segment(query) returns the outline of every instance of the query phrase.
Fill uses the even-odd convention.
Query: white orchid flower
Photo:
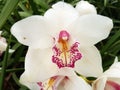
[[[93,90],[120,90],[120,62],[115,62],[112,66],[99,77],[93,84]]]
[[[24,83],[24,85],[25,85],[31,89],[32,90],[80,90],[78,89],[85,90],[92,90],[91,86],[85,82],[82,78],[77,76],[74,72],[74,71],[68,68],[63,68],[65,69],[60,69],[58,73],[57,72],[57,76],[54,76],[50,78],[45,80],[42,82],[36,82],[38,83],[34,82],[31,82],[27,81],[28,79],[26,81],[26,77],[22,78],[21,78],[20,82]],[[63,75],[64,73],[64,77]]]
[[[4,52],[6,50],[7,46],[6,39],[5,38],[0,36],[0,54],[1,56],[2,52]],[[2,31],[0,31],[0,35],[1,35]]]
[[[99,15],[98,16],[95,12],[93,15],[92,11],[83,15],[82,16],[82,12],[83,11],[79,12],[79,8],[81,4],[77,4],[76,8],[75,8],[69,4],[63,2],[59,2],[55,4],[54,4],[51,9],[47,10],[44,16],[39,16],[37,15],[29,17],[20,21],[19,21],[12,26],[11,30],[12,34],[16,37],[19,42],[25,45],[29,46],[29,47],[25,60],[25,71],[22,75],[20,79],[20,82],[26,84],[26,83],[35,82],[42,82],[47,79],[54,76],[58,75],[59,70],[66,68],[66,67],[76,71],[81,74],[87,76],[92,76],[96,77],[100,75],[102,72],[101,57],[99,53],[99,52],[94,45],[100,41],[108,37],[109,33],[113,26],[112,20],[107,17]],[[63,76],[68,76],[65,71],[62,75]],[[82,3],[85,2],[86,4],[86,1],[82,1]],[[94,9],[89,9],[92,10]]]
[[[0,57],[5,50],[6,50],[7,46],[7,42],[5,38],[1,36],[2,32],[1,30],[0,33]],[[16,50],[11,49],[9,49],[9,53],[12,53]]]

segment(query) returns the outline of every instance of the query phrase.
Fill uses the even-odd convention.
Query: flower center
[[[54,89],[54,85],[56,78],[57,77],[51,77],[50,79],[44,82],[37,82],[37,83],[40,87],[41,89],[39,90],[54,90],[53,87]]]
[[[54,53],[52,57],[52,59],[53,63],[58,64],[56,65],[60,68],[65,67],[72,67],[73,68],[74,67],[74,63],[78,60],[80,60],[82,56],[79,50],[78,51],[79,43],[77,42],[72,43],[74,44],[70,44],[70,35],[67,31],[63,30],[61,31],[60,31],[58,40],[56,45],[52,48]]]
[[[61,76],[56,76],[52,77],[49,79],[43,82],[37,82],[37,86],[38,84],[40,88],[40,90],[57,90],[58,85],[60,84],[62,80],[64,80],[65,77]]]

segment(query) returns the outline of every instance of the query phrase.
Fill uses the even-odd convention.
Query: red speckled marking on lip
[[[108,81],[107,80],[106,85],[104,90],[120,90],[120,85],[117,83],[112,81]]]
[[[43,83],[42,82],[38,82],[36,83],[40,86],[40,90],[44,90],[43,87]]]
[[[53,63],[58,64],[56,65],[60,68],[65,67],[69,67],[73,68],[76,61],[81,59],[82,56],[79,50],[78,51],[79,43],[80,42],[77,42],[73,43],[70,47],[68,43],[69,43],[70,35],[67,31],[63,30],[62,30],[59,35],[58,45],[55,45],[52,49],[54,53],[53,52],[52,61]]]

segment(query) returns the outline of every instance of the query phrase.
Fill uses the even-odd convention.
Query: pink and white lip
[[[104,90],[120,90],[120,84],[117,83],[112,81],[107,81],[105,86]]]
[[[70,44],[70,34],[65,30],[61,30],[63,31],[60,31],[58,40],[56,45],[55,46],[54,45],[52,49],[54,53],[52,57],[52,62],[56,64],[57,64],[57,65],[59,68],[68,67],[74,68],[75,64],[75,62],[81,59],[82,57],[82,56],[79,50],[79,43],[77,42],[72,42],[74,43]]]

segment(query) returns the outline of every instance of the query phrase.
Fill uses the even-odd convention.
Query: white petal
[[[7,44],[1,41],[0,42],[0,52],[2,52],[6,50],[7,46]]]
[[[48,32],[54,35],[56,35],[56,32],[58,34],[61,30],[65,30],[68,25],[78,18],[79,15],[76,9],[72,7],[74,6],[71,5],[63,2],[59,2],[55,4],[52,6],[52,9],[50,9],[45,13],[44,17],[47,18],[48,21],[51,26],[51,27],[55,27],[50,29],[53,31],[50,32]]]
[[[92,77],[96,77],[101,75],[103,71],[102,66],[102,62],[100,54],[98,50],[95,46],[90,46],[92,47],[85,47],[87,48],[83,47],[85,48],[80,48],[80,51],[82,55],[82,59],[76,62],[75,66],[75,70],[79,73],[83,75]]]
[[[120,62],[114,62],[112,66],[101,75],[93,84],[93,88],[95,88],[92,90],[104,90],[106,83],[106,81],[109,81],[117,84],[120,85]],[[113,88],[115,87],[113,86],[112,86]],[[105,87],[107,88],[109,87]],[[111,90],[113,90],[112,88]],[[108,86],[109,86],[109,85],[108,84]],[[109,90],[110,89],[108,89],[108,90]]]
[[[31,90],[41,90],[38,84],[35,82],[31,83],[33,82],[29,82],[24,80],[24,82],[21,81],[19,82],[26,86]]]
[[[23,80],[27,80],[29,82],[38,82],[43,81],[55,75],[56,75],[57,71],[58,73],[58,68],[56,64],[53,63],[51,59],[52,55],[51,49],[46,49],[42,50],[38,49],[33,49],[29,48],[28,51],[28,52],[25,59],[25,70],[20,79],[20,81],[25,82],[27,82]],[[25,78],[27,79],[24,79]]]
[[[110,78],[119,78],[120,80],[120,62],[115,62],[117,63],[113,63],[113,64],[109,69],[104,72],[103,76],[106,76]]]
[[[77,76],[72,76],[74,77],[69,77],[64,79],[60,84],[61,85],[59,85],[57,90],[92,90],[91,86],[85,82],[82,78]]]
[[[106,77],[101,77],[103,78],[100,78],[94,82],[93,82],[92,86],[93,90],[104,90],[107,79]]]
[[[0,31],[0,35],[1,35],[3,31]]]
[[[75,76],[76,74],[73,69],[74,68],[65,67],[64,68],[60,68],[56,75],[63,76]]]
[[[113,23],[111,19],[107,17],[99,15],[96,15],[90,14],[88,15],[84,15],[82,16],[69,26],[68,29],[72,32],[69,34],[72,34],[75,39],[78,40],[81,46],[91,46],[104,39],[108,37],[109,34],[111,29],[112,29],[113,25]]]
[[[29,17],[17,22],[12,26],[11,31],[13,35],[17,38],[19,42],[25,45],[27,45],[33,47],[46,48],[51,46],[52,44],[52,37],[48,34],[49,32],[48,33],[49,29],[49,24],[47,24],[46,20],[41,16],[36,16],[38,15]]]
[[[78,11],[80,15],[91,14],[97,14],[96,8],[91,4],[86,1],[81,1],[77,3],[76,8]]]
[[[6,39],[2,37],[0,37],[0,52],[2,52],[6,50],[7,46]]]
[[[115,57],[114,64],[117,63],[118,63],[118,57]]]

